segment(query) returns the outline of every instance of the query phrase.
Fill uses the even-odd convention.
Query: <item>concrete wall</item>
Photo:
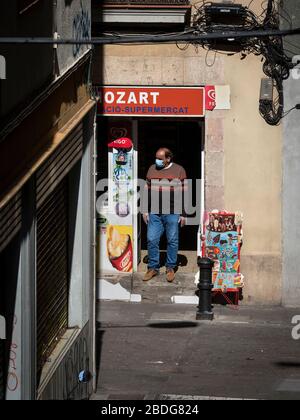
[[[108,84],[151,85],[200,85],[209,84],[230,85],[232,96],[231,100],[232,106],[231,111],[215,111],[206,115],[206,209],[225,209],[229,211],[242,211],[244,215],[244,243],[241,266],[245,277],[246,286],[244,292],[245,303],[268,304],[280,304],[282,299],[281,250],[281,127],[269,127],[260,116],[258,111],[259,101],[260,81],[263,76],[261,58],[252,56],[241,62],[239,56],[231,57],[209,53],[200,48],[197,52],[193,46],[182,52],[174,45],[153,45],[149,46],[106,46],[103,51],[104,59],[103,81],[100,62],[95,69],[95,82]],[[255,0],[250,7],[261,13],[261,0]],[[249,4],[248,0],[244,4]]]
[[[50,380],[46,380],[41,384],[37,398],[39,400],[48,400],[52,401],[67,400],[88,400],[93,391],[91,381],[87,383],[80,383],[78,379],[81,372],[92,372],[93,368],[90,353],[90,329],[91,327],[88,323],[80,333],[75,330],[68,330],[64,337],[65,343],[61,341],[53,353],[51,358],[52,370],[49,369],[48,376],[52,376]],[[68,349],[63,347],[68,343]]]
[[[282,170],[281,165],[282,131],[281,127],[269,127],[260,116],[258,109],[261,77],[265,77],[262,71],[262,64],[260,58],[252,56],[241,62],[239,55],[231,57],[221,55],[224,84],[230,85],[231,91],[231,111],[218,111],[207,115],[206,158],[206,205],[207,209],[224,208],[229,211],[241,211],[244,215],[244,244],[242,250],[241,270],[245,276],[244,302],[248,304],[280,304],[282,299],[281,250],[281,198]],[[262,11],[260,1],[254,1],[250,8],[258,14]],[[248,1],[237,2],[248,6]]]
[[[286,306],[299,306],[300,298],[299,265],[300,245],[299,241],[300,233],[300,197],[299,193],[300,171],[300,151],[299,118],[299,111],[293,111],[284,121],[284,136],[283,159],[283,301]],[[290,109],[300,102],[300,80],[295,80],[291,79],[285,83],[285,104],[286,110]]]
[[[0,81],[0,117],[3,117],[13,110],[16,105],[21,103],[31,96],[53,78],[53,46],[6,46],[0,45],[0,54],[6,58],[7,72],[6,80]],[[53,6],[51,1],[40,1],[34,5],[22,14],[19,14],[18,4],[18,0],[5,0],[1,2],[0,27],[0,36],[48,37],[52,37],[53,25]]]
[[[232,210],[241,210],[244,215],[244,245],[242,253],[242,270],[246,279],[245,300],[249,302],[277,304],[281,302],[281,182],[282,177],[281,160],[281,127],[269,127],[260,116],[258,110],[258,104],[260,88],[260,80],[262,75],[260,58],[250,57],[245,61],[241,61],[237,58],[226,58],[225,73],[226,83],[230,84],[232,96],[232,110],[227,112],[224,119],[225,181],[225,208]]]
[[[7,71],[7,79],[0,82],[0,116],[5,116],[19,104],[31,99],[46,85],[66,72],[91,47],[74,45],[66,46],[58,46],[56,51],[52,45],[32,46],[23,46],[0,46],[0,55],[6,59]],[[91,0],[58,0],[54,8],[55,1],[39,1],[25,12],[19,15],[18,0],[6,0],[1,2],[0,29],[0,36],[48,37],[52,38],[55,31],[60,38],[75,39],[89,38],[91,34]]]
[[[299,218],[300,208],[299,186],[300,178],[300,158],[299,111],[296,110],[287,115],[283,123],[283,154],[282,158],[283,166],[283,270],[283,303],[287,306],[299,306],[300,298],[299,265],[300,245],[299,241],[300,233],[300,222]],[[300,70],[297,70],[284,85],[285,103],[285,110],[288,111],[296,105],[300,103]],[[292,18],[293,27],[300,27],[300,5],[298,0],[285,0],[283,5],[285,9]],[[295,54],[299,55],[300,60],[300,36],[296,37],[290,37],[286,39],[285,48],[288,49],[291,56]],[[288,27],[287,21],[283,20],[283,27]]]
[[[60,38],[69,39],[79,39],[90,38],[91,34],[91,0],[58,0],[56,8],[56,29]],[[69,46],[58,46],[57,52],[56,75],[59,76],[65,72],[69,68],[89,49],[88,46],[71,45]]]

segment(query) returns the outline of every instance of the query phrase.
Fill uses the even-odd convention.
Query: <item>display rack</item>
[[[242,217],[241,213],[231,213],[224,211],[215,211],[213,212],[205,212],[204,216],[202,232],[202,256],[214,260],[213,277],[213,288],[212,292],[214,296],[221,295],[228,304],[237,309],[239,302],[241,289],[244,287],[243,276],[240,271],[240,267],[242,238]],[[234,298],[232,299],[230,294],[233,294]]]

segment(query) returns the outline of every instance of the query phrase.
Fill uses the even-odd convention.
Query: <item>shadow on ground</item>
[[[188,260],[186,256],[182,254],[178,254],[177,262],[177,266],[180,267],[186,267],[188,264]],[[165,266],[166,264],[167,256],[167,252],[165,251],[161,251],[160,254],[160,266],[161,268]],[[147,265],[149,259],[147,254],[143,259],[143,263]]]

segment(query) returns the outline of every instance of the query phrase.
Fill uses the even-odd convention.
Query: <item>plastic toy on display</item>
[[[235,304],[238,305],[239,299],[239,291],[244,287],[243,276],[240,271],[240,260],[242,240],[242,213],[231,213],[224,211],[214,211],[204,213],[203,230],[202,255],[211,259],[214,261],[213,276],[213,294],[222,293],[228,304],[233,304],[226,293],[235,293]]]

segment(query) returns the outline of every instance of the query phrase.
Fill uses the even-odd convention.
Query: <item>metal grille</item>
[[[21,228],[22,216],[21,218],[22,205],[22,201],[21,192],[17,193],[12,200],[11,198],[9,203],[0,210],[0,252],[4,250],[6,247],[20,230]]]
[[[48,197],[38,211],[37,216],[37,348],[38,370],[40,371],[62,335],[65,331],[68,325],[68,226],[68,194],[67,181],[63,180]]]
[[[83,155],[83,126],[81,122],[58,148],[38,172],[36,180],[37,234],[37,347],[38,369],[39,373],[68,326],[68,291],[69,287],[68,264],[68,228],[69,224],[68,217],[69,212],[68,205],[68,180],[67,175]]]
[[[83,152],[83,125],[81,122],[74,130],[72,133],[54,153],[37,173],[37,208],[39,208],[44,202],[48,196],[56,187],[77,162],[81,159]]]
[[[190,5],[190,0],[104,0],[103,3],[105,5],[143,5],[147,6],[149,5],[168,6],[179,6]]]

